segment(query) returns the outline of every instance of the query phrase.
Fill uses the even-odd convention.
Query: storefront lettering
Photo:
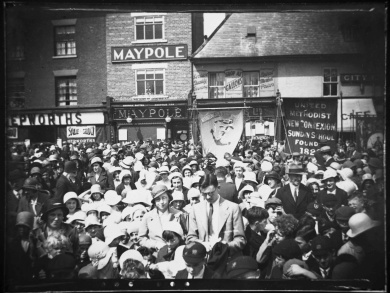
[[[228,91],[234,89],[238,87],[242,84],[242,78],[237,78],[239,79],[236,79],[232,81],[225,86],[225,90]]]
[[[113,115],[113,119],[120,120],[124,120],[129,117],[134,118],[163,118],[167,117],[176,118],[182,118],[186,116],[185,109],[186,108],[174,107],[168,108],[144,108],[122,109],[115,109]]]
[[[155,60],[174,59],[187,59],[188,50],[186,44],[181,45],[174,45],[152,46],[142,46],[120,47],[111,47],[111,62],[120,62],[143,61]]]
[[[10,115],[8,118],[8,122],[9,126],[50,126],[71,125],[96,124],[104,124],[104,115],[102,112],[96,113],[84,113],[76,112],[74,113],[61,113],[39,114],[29,113],[17,115]]]
[[[375,76],[374,75],[362,74],[340,74],[340,79],[342,83],[358,83],[367,82],[371,82],[375,80]]]
[[[92,137],[96,137],[96,126],[68,126],[67,129],[67,138],[81,138]]]

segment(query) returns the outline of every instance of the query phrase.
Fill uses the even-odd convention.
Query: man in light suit
[[[283,208],[286,214],[291,214],[297,219],[299,219],[305,214],[308,204],[313,201],[313,197],[309,189],[301,183],[303,173],[303,169],[299,166],[294,164],[290,164],[288,173],[289,179],[289,183],[278,190],[275,197],[281,199]]]
[[[189,217],[189,230],[186,241],[188,243],[192,241],[200,241],[210,252],[215,243],[221,241],[225,243],[229,246],[229,256],[232,257],[242,255],[242,250],[246,243],[242,215],[239,206],[235,203],[226,200],[219,195],[218,190],[218,184],[217,177],[213,174],[207,174],[200,182],[200,190],[205,200],[194,205]]]

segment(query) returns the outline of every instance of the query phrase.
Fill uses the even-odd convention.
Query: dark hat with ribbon
[[[206,249],[204,245],[198,242],[190,242],[184,247],[183,252],[183,258],[187,263],[192,264],[197,264],[201,262],[203,259],[204,261],[207,254],[207,253]]]

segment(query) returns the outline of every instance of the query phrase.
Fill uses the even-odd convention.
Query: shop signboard
[[[113,63],[128,62],[149,61],[172,60],[186,60],[188,56],[188,48],[187,44],[180,44],[176,45],[157,45],[159,46],[151,45],[133,46],[115,47],[111,47],[111,60]]]
[[[69,139],[86,138],[95,138],[96,136],[96,126],[92,125],[89,126],[68,126],[66,131],[68,140]]]
[[[8,120],[8,124],[10,127],[21,126],[58,126],[73,125],[104,124],[104,116],[103,112],[85,112],[87,113],[75,112],[67,113],[61,112],[63,113],[45,113],[39,114],[35,113],[17,114],[13,114],[9,115]]]
[[[126,118],[139,119],[139,118],[148,119],[160,119],[168,117],[175,118],[187,118],[187,106],[158,106],[154,106],[142,107],[119,107],[113,109],[113,114],[112,118],[117,121],[120,120],[126,120]]]
[[[299,152],[304,155],[312,155],[319,147],[318,141],[323,139],[328,140],[332,149],[335,149],[335,141],[337,141],[337,98],[329,98],[320,100],[316,99],[304,98],[299,99],[285,98],[283,103],[285,116],[286,133],[286,137],[288,141],[286,145],[286,152],[290,153],[295,152]]]

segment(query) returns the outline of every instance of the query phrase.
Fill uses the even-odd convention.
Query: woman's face
[[[182,188],[182,182],[180,178],[173,178],[172,181],[172,185],[175,190],[181,190]]]
[[[307,246],[307,244],[306,240],[302,237],[301,236],[297,236],[295,239],[295,243],[296,241],[297,243],[301,249],[302,251],[302,249],[306,244]]]
[[[81,223],[80,222],[76,220],[76,221],[73,222],[73,224],[76,228],[78,232],[79,233],[83,233],[84,231],[85,224]]]
[[[178,210],[181,210],[182,209],[184,205],[184,201],[180,200],[176,200],[172,202],[172,207]]]
[[[103,222],[110,214],[106,212],[101,212],[100,215],[101,221]]]
[[[96,162],[93,166],[93,170],[95,173],[99,173],[101,169],[99,164],[97,163]]]
[[[160,175],[163,181],[167,181],[168,179],[168,173],[161,173]]]
[[[145,211],[138,209],[140,210],[136,210],[133,214],[133,221],[142,221],[143,217],[145,213]]]
[[[276,226],[275,233],[275,242],[278,244],[279,243],[286,238],[280,231]]]
[[[167,241],[167,240],[165,241],[168,247],[168,251],[171,251],[175,249],[179,246],[180,242],[180,240],[175,234],[173,238],[173,239]]]
[[[77,200],[75,199],[68,199],[70,200],[66,201],[66,206],[68,209],[70,213],[74,213],[77,207]]]
[[[280,268],[282,268],[286,261],[282,256],[278,255],[277,257],[276,255],[275,261],[275,265],[279,267]]]
[[[373,182],[371,180],[367,180],[364,184],[363,188],[364,190],[368,190],[372,188],[373,186]]]
[[[140,239],[138,237],[138,232],[132,232],[128,235],[130,236],[130,241],[134,243],[138,243]]]
[[[114,176],[113,176],[115,180],[119,181],[119,177],[120,171],[116,171],[115,173],[114,171]]]
[[[164,193],[165,194],[163,194],[159,196],[155,199],[155,204],[158,210],[161,211],[165,211],[168,207],[169,199],[168,195]]]
[[[125,185],[129,185],[131,181],[131,178],[130,177],[127,177],[123,178],[123,184]]]
[[[191,177],[192,174],[191,171],[187,170],[184,171],[184,176],[187,177]]]
[[[251,197],[252,192],[250,191],[244,191],[244,197],[247,202],[248,202]]]
[[[96,217],[98,217],[98,212],[94,210],[90,211],[88,211],[87,214],[87,216],[92,215]]]
[[[356,213],[358,213],[363,212],[364,208],[364,206],[362,202],[356,198],[351,199],[348,203],[348,205],[354,209]]]
[[[52,211],[48,214],[47,223],[48,227],[55,230],[60,229],[61,225],[63,222],[64,214],[63,216],[63,212],[61,209],[57,209]]]
[[[194,164],[190,166],[193,171],[194,172],[198,171],[198,165]]]
[[[194,197],[190,199],[190,204],[193,205],[200,202],[200,198],[198,197]]]
[[[272,189],[276,188],[277,184],[277,181],[273,178],[269,178],[268,180],[268,184],[271,189]]]
[[[94,201],[98,201],[102,199],[102,197],[101,193],[97,192],[95,194],[94,192],[91,196]]]
[[[98,231],[100,228],[100,226],[98,225],[93,225],[89,226],[86,230],[86,231],[90,236],[92,238],[96,237],[98,233]]]

